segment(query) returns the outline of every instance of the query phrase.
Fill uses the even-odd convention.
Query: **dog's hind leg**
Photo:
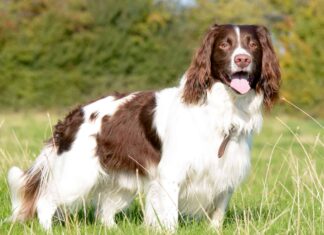
[[[115,220],[115,215],[119,212],[128,207],[132,201],[135,195],[135,193],[133,193],[127,190],[117,190],[119,191],[106,192],[102,194],[100,194],[100,199],[98,211],[101,221],[104,225],[110,228],[110,227],[114,227],[116,225]]]
[[[46,228],[46,227],[50,226],[51,219],[58,207],[67,208],[66,212],[70,212],[70,208],[74,206],[81,200],[86,202],[88,197],[93,189],[94,189],[97,183],[100,172],[100,164],[97,157],[93,156],[90,151],[86,151],[86,149],[77,145],[70,150],[57,157],[53,166],[43,195],[40,196],[37,206],[37,211],[40,223]]]
[[[23,178],[24,172],[19,168],[14,166],[9,170],[8,175],[8,184],[10,189],[10,193],[12,205],[12,215],[10,218],[11,221],[15,221],[19,219],[19,214],[21,209],[22,203],[21,193],[20,192],[23,185]]]
[[[12,212],[11,221],[23,221],[30,218],[34,215],[36,209],[36,205],[39,197],[44,190],[44,185],[46,185],[49,167],[50,163],[49,163],[55,154],[52,146],[46,145],[30,169],[24,172],[17,167],[13,167],[9,170],[8,175],[8,182],[11,194],[12,208]]]
[[[86,198],[88,194],[96,184],[100,170],[100,164],[97,157],[93,153],[93,146],[80,143],[76,140],[76,145],[69,150],[59,155],[57,153],[55,146],[49,145],[45,146],[43,150],[30,169],[25,172],[16,167],[11,168],[8,174],[8,182],[11,190],[12,208],[13,212],[11,217],[13,221],[23,221],[32,217],[37,212],[40,224],[46,229],[50,229],[53,216],[58,206],[70,205],[74,203],[79,199]]]
[[[36,208],[37,212],[37,217],[38,215],[39,222],[43,228],[47,230],[51,229],[52,222],[52,218],[54,214],[58,207],[55,201],[51,198],[45,196],[41,196],[38,200]]]

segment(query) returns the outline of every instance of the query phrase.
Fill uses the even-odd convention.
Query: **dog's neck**
[[[259,132],[261,128],[262,124],[262,108],[263,96],[262,94],[258,94],[253,90],[249,91],[246,95],[238,95],[230,88],[223,83],[217,82],[213,86],[207,94],[206,104],[215,110],[215,114],[216,118],[222,119],[224,123],[224,133],[228,134],[230,130],[235,130],[235,134],[250,134],[253,132]]]
[[[251,134],[254,132],[259,132],[262,126],[262,112],[263,94],[256,93],[255,90],[250,90],[246,95],[239,95],[226,85],[220,82],[215,82],[211,88],[207,92],[207,96],[203,103],[191,105],[196,108],[200,107],[210,114],[217,124],[219,130],[225,135],[229,134],[230,130],[235,130],[232,135]],[[181,79],[179,88],[180,90],[180,94],[182,94],[186,80],[185,74]]]

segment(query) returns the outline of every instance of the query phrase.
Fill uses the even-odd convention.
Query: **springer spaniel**
[[[233,192],[246,176],[250,167],[251,136],[260,130],[262,122],[262,105],[269,109],[277,98],[280,84],[280,74],[278,62],[267,29],[261,26],[247,25],[213,25],[208,31],[189,68],[182,78],[179,86],[156,91],[112,95],[79,107],[68,114],[65,119],[56,124],[53,136],[46,144],[32,166],[26,172],[13,166],[8,173],[8,182],[11,190],[12,210],[12,221],[25,220],[37,213],[40,224],[46,229],[50,229],[53,215],[60,208],[67,208],[81,200],[95,200],[98,215],[106,226],[115,226],[114,216],[120,211],[128,206],[140,190],[146,194],[145,224],[174,230],[177,226],[179,213],[197,216],[208,216],[213,227],[217,228],[221,226],[226,208]]]

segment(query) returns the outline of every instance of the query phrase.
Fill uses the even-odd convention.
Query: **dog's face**
[[[258,78],[260,78],[262,67],[262,48],[256,31],[258,27],[254,26],[224,26],[221,27],[215,40],[213,48],[211,68],[214,79],[219,79],[233,89],[237,94],[246,94],[251,88],[254,89]]]
[[[183,98],[186,103],[197,103],[203,99],[208,89],[216,82],[221,82],[225,84],[233,90],[235,94],[244,95],[253,89],[264,94],[264,103],[266,107],[271,107],[273,102],[277,98],[280,82],[280,74],[278,61],[274,52],[269,34],[266,28],[262,26],[250,25],[214,25],[207,33],[202,44],[193,60],[191,65],[187,73],[187,80]]]

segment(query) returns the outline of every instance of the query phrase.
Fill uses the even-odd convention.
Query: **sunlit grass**
[[[252,164],[252,170],[246,182],[235,192],[226,216],[221,234],[324,234],[324,139],[323,120],[301,119],[279,115],[276,117],[266,118],[262,132],[254,137]],[[30,113],[16,113],[0,114],[0,208],[0,234],[35,234],[44,233],[36,219],[22,224],[12,224],[4,221],[10,214],[10,200],[6,178],[6,174],[10,166],[15,165],[25,168],[30,165],[38,153],[43,142],[50,136],[52,124],[56,122],[58,116],[32,112]],[[61,224],[57,219],[52,230],[56,234],[151,234],[152,232],[141,225],[142,219],[141,204],[139,199],[124,213],[120,213],[117,217],[118,228],[109,231],[96,219],[93,209],[86,208],[71,216]],[[179,234],[210,234],[207,220],[198,221],[186,219],[180,223]]]

